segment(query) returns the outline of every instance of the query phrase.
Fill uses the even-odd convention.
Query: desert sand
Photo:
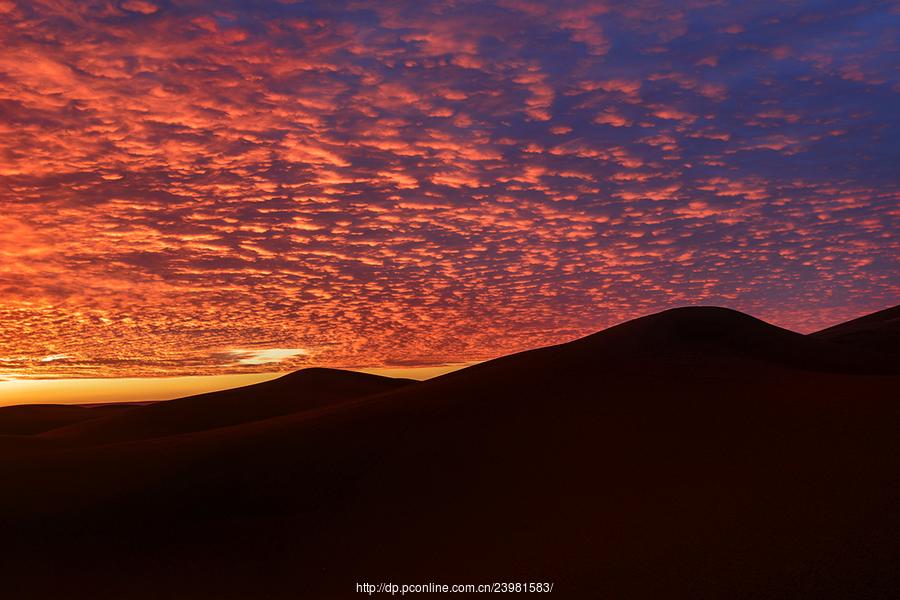
[[[896,308],[805,337],[729,309],[703,307],[676,309],[638,319],[569,343],[511,355],[420,383],[328,369],[307,369],[264,384],[143,406],[95,408],[41,406],[0,409],[0,527],[4,537],[4,598],[358,598],[357,582],[427,583],[554,582],[553,598],[895,598],[900,589],[900,363],[896,357]]]

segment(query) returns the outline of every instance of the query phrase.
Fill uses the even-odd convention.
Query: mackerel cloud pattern
[[[199,374],[288,369],[312,364],[339,367],[429,365],[476,360],[566,340],[660,308],[695,303],[728,305],[806,332],[898,301],[900,138],[900,4],[895,2],[771,1],[616,2],[462,1],[365,2],[0,0],[0,377],[63,377]]]

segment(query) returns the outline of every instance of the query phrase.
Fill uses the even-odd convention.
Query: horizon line
[[[19,405],[52,404],[76,405],[163,401],[250,385],[276,379],[294,371],[289,371],[211,375],[184,375],[148,377],[82,378],[15,379],[0,380],[0,408]],[[473,365],[480,361],[431,366],[411,367],[354,368],[342,370],[423,381]]]

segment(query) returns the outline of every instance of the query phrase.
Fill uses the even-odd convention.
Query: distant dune
[[[891,337],[897,308],[805,337],[728,309],[702,307],[675,309],[625,323],[573,342],[500,358],[427,381],[413,382],[332,370],[306,370],[260,385],[127,409],[89,420],[60,419],[60,427],[21,424],[0,438],[0,522],[11,556],[0,565],[0,574],[11,598],[354,598],[357,582],[426,583],[553,582],[555,598],[893,598],[900,590],[900,366]],[[861,326],[876,343],[849,343]]]
[[[113,404],[91,407],[87,407],[68,405],[35,404],[5,407],[0,407],[0,435],[27,435],[39,433],[86,420],[95,419],[117,413],[128,409],[132,406],[126,404],[120,405]]]
[[[415,381],[332,369],[309,368],[268,381],[243,387],[172,400],[152,403],[126,412],[118,411],[103,418],[80,422],[46,433],[47,437],[69,441],[82,440],[90,443],[128,441],[195,432],[242,424],[323,407],[400,388]]]
[[[900,355],[900,305],[816,332],[811,336],[816,338],[840,343],[866,350],[886,353],[895,357]]]

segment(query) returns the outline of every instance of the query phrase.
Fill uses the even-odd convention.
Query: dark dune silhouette
[[[47,437],[66,441],[85,440],[91,443],[127,441],[195,432],[236,425],[313,409],[400,388],[414,381],[361,373],[321,368],[309,368],[268,381],[243,387],[167,401],[158,402],[110,415],[106,418],[80,422],[48,432]]]
[[[261,411],[251,419],[202,417],[219,406],[210,394],[203,405],[185,400],[162,404],[171,416],[158,419],[152,406],[34,436],[4,436],[0,472],[8,492],[0,495],[0,524],[14,553],[0,568],[13,597],[158,598],[356,598],[356,582],[485,583],[496,581],[553,581],[555,596],[569,598],[890,598],[900,590],[900,435],[900,370],[885,354],[781,329],[743,314],[720,308],[683,308],[638,319],[573,342],[509,356],[420,383],[358,380],[354,374],[329,371],[320,389],[347,385],[359,393],[292,403],[295,412]],[[247,415],[246,392],[235,391],[231,415]],[[252,403],[279,403],[257,390]]]
[[[816,332],[812,337],[848,345],[865,350],[886,353],[893,355],[896,362],[896,356],[900,354],[900,306],[896,306]]]
[[[132,408],[128,405],[107,404],[90,407],[74,405],[34,404],[4,407],[0,407],[0,435],[29,435],[43,432],[86,420],[97,419]]]

